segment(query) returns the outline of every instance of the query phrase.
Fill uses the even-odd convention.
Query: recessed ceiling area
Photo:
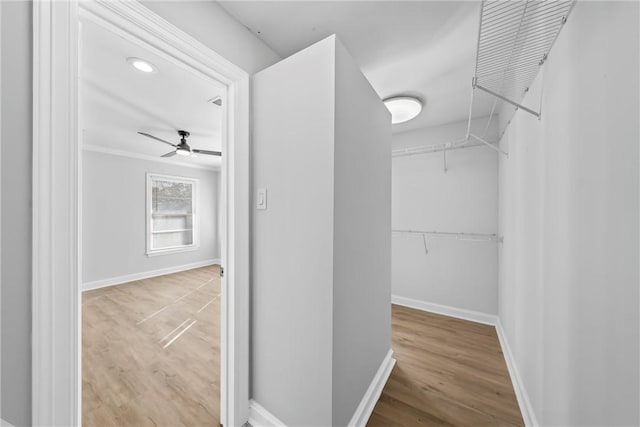
[[[164,56],[110,31],[90,20],[83,19],[81,31],[81,52],[80,83],[82,144],[120,152],[158,157],[173,150],[170,146],[138,134],[139,131],[151,134],[175,144],[179,143],[178,129],[190,132],[188,143],[193,148],[215,151],[221,151],[221,130],[223,107],[211,101],[217,98],[224,100],[225,90],[224,86],[173,62]],[[221,158],[207,155],[192,157],[175,156],[166,160],[182,164],[189,163],[201,166],[219,167]],[[153,67],[152,72],[144,72],[134,67],[135,59],[141,59]]]
[[[381,99],[397,96],[413,96],[422,100],[423,110],[415,119],[393,126],[394,133],[468,119],[471,82],[474,72],[479,22],[480,2],[437,1],[221,1],[221,6],[284,58],[330,35],[335,33],[356,60]],[[477,97],[474,103],[474,117],[484,117],[490,114],[492,97]]]

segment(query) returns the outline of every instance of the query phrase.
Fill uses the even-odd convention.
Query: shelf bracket
[[[525,111],[533,115],[538,118],[540,118],[540,113],[526,107],[503,96],[491,90],[480,85],[476,84],[476,88],[481,90],[502,100],[514,106],[518,109]]]
[[[444,172],[446,175],[447,171],[446,154],[446,149],[447,151],[446,145],[443,149],[443,164]]]
[[[481,137],[478,136],[472,133],[469,136],[484,144],[503,155],[508,158],[508,153],[499,148],[496,144],[492,144]]]

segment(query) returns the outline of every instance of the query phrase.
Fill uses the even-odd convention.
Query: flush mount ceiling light
[[[130,57],[126,60],[131,66],[142,72],[147,73],[157,73],[157,68],[152,64],[147,61],[134,57]]]
[[[383,101],[392,116],[392,124],[399,124],[410,120],[416,117],[422,111],[422,102],[417,98],[405,96],[400,96],[396,97],[388,98]]]

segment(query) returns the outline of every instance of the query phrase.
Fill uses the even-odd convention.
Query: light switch
[[[257,190],[257,209],[260,210],[266,210],[267,208],[267,196],[266,189],[264,188],[260,188],[258,189]]]

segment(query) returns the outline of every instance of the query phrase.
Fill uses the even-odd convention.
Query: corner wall
[[[279,61],[280,57],[270,47],[257,37],[247,28],[230,15],[218,2],[197,0],[163,1],[152,0],[142,2],[146,7],[192,36],[248,73],[253,74],[262,69]]]
[[[290,426],[331,425],[333,280],[334,208],[333,194],[334,124],[334,39],[328,38],[258,73],[253,79],[252,105],[254,138],[252,148],[253,174],[252,220],[251,397]],[[267,188],[267,210],[255,210],[256,188]]]
[[[390,114],[343,45],[336,40],[335,122],[334,211],[333,298],[333,426],[347,426],[391,347],[391,297],[390,293],[391,275],[391,119]]]
[[[639,425],[639,219],[639,80],[639,4],[635,2],[582,2],[578,1],[546,63],[542,121],[520,110],[516,113],[502,141],[502,147],[509,152],[509,159],[500,158],[500,176],[499,227],[505,241],[499,255],[499,317],[526,395],[526,407],[531,409],[531,420],[541,425]],[[536,105],[540,101],[540,76],[525,98],[525,105]],[[501,112],[502,127],[511,115],[511,110]]]
[[[290,426],[342,426],[368,418],[379,385],[387,379],[378,377],[390,370],[391,323],[390,306],[390,116],[382,102],[335,36],[331,36],[258,73],[253,79],[254,144],[252,148],[254,200],[258,189],[266,188],[266,210],[253,210],[252,221],[252,397],[263,410]]]
[[[1,179],[2,210],[1,219],[2,234],[1,321],[1,339],[2,419],[16,426],[31,425],[31,326],[32,180],[32,5],[29,1],[15,2],[0,2],[1,14],[1,76],[2,152]]]

